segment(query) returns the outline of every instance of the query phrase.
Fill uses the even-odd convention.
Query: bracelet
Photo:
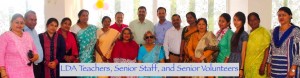
[[[245,69],[241,69],[239,70],[243,70]]]
[[[5,76],[1,76],[1,78],[7,77],[7,75],[3,75]]]

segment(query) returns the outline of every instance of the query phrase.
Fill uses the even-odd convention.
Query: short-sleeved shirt
[[[242,45],[244,41],[248,41],[248,33],[244,31],[243,30],[242,34],[241,34],[239,39],[237,48],[233,48],[231,52],[240,53],[241,53],[242,49]],[[234,34],[231,39],[232,40],[234,39],[237,34],[238,33],[234,33]],[[233,44],[235,43],[230,43]],[[232,42],[234,41],[230,41]]]

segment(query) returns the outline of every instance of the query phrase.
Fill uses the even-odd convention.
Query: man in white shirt
[[[172,14],[172,25],[174,26],[167,30],[167,31],[165,35],[164,42],[163,44],[166,58],[167,62],[174,63],[178,63],[180,60],[180,50],[182,31],[183,29],[181,27],[181,19],[179,15],[178,14],[174,14],[173,16]]]
[[[154,30],[154,24],[150,21],[146,19],[145,19],[147,12],[146,13],[146,8],[144,6],[140,6],[138,9],[138,16],[139,18],[130,22],[129,27],[132,31],[133,32],[134,40],[139,44],[144,44],[143,36],[145,33],[145,32],[149,31],[153,32]]]

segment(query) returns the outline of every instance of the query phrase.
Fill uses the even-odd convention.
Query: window
[[[278,11],[280,7],[285,6],[289,7],[291,10],[293,14],[292,24],[293,22],[294,24],[299,26],[300,24],[300,4],[299,6],[300,0],[272,0],[272,29],[275,28],[275,27],[280,25],[278,21],[277,12]]]
[[[38,33],[44,32],[45,30],[45,25],[44,20],[45,22],[44,9],[44,0],[12,0],[8,1],[2,1],[0,4],[1,5],[0,10],[1,10],[0,15],[0,34],[4,33],[4,32],[9,30],[11,17],[16,13],[19,13],[23,15],[29,10],[32,10],[36,12],[37,18],[37,24],[35,28],[36,29]]]
[[[124,18],[123,22],[128,25],[132,20],[137,19],[137,10],[139,6],[145,6],[147,9],[147,14],[146,19],[150,20],[151,21],[155,24],[158,20],[156,13],[157,8],[160,7],[165,7],[167,11],[167,14],[166,19],[170,21],[171,21],[171,16],[176,13],[180,15],[182,20],[182,27],[189,25],[186,21],[186,16],[185,18],[186,13],[192,11],[196,13],[197,17],[198,18],[202,17],[207,19],[208,20],[209,30],[213,30],[215,33],[218,29],[219,31],[218,23],[218,19],[221,14],[226,12],[226,5],[227,1],[225,0],[104,0],[104,4],[105,4],[104,8],[100,9],[95,8],[95,3],[96,5],[97,0],[87,0],[89,1],[84,0],[83,3],[83,9],[85,9],[89,10],[90,14],[90,18],[89,23],[96,25],[100,27],[101,27],[101,21],[103,16],[107,16],[111,17],[113,23],[115,22],[114,15],[116,12],[120,11],[124,13]]]

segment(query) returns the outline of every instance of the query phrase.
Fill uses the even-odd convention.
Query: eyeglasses
[[[153,36],[146,36],[145,39],[153,39],[155,37]]]

